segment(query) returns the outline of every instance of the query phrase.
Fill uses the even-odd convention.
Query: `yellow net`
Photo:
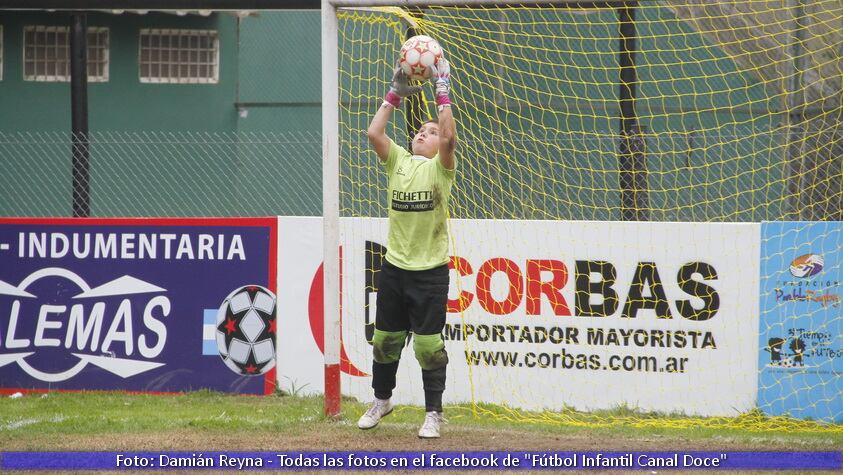
[[[715,297],[723,301],[720,313],[737,319],[759,314],[757,289],[745,284],[758,280],[759,267],[738,268],[730,282],[722,269],[752,253],[757,266],[758,247],[741,249],[741,240],[752,232],[733,224],[772,221],[843,220],[843,178],[842,169],[843,5],[839,0],[812,1],[641,1],[631,8],[580,8],[576,6],[438,7],[407,11],[396,8],[339,10],[341,217],[380,218],[386,217],[386,178],[366,140],[366,130],[385,93],[398,50],[409,32],[428,35],[440,41],[453,71],[452,95],[459,134],[458,177],[451,204],[453,254],[451,301],[445,333],[453,366],[462,365],[465,371],[448,374],[454,403],[470,402],[477,413],[515,420],[546,420],[585,425],[625,424],[840,431],[841,427],[757,414],[755,391],[758,372],[758,318],[718,328],[670,326],[676,322],[703,323]],[[361,220],[345,231],[344,242],[366,242],[366,293],[343,292],[345,327],[374,323],[373,292],[385,235],[383,224]],[[692,388],[696,377],[702,385],[719,385],[710,392],[742,393],[740,407],[688,411],[681,401],[663,406],[652,402]],[[404,146],[417,125],[436,114],[428,85],[419,104],[397,111],[386,133]],[[628,360],[633,374],[598,375],[589,390],[589,369],[607,369],[610,352],[593,361],[582,345],[607,345],[610,338],[631,342],[617,362],[621,374]],[[407,401],[416,401],[422,386],[415,368],[401,379]],[[608,305],[607,318],[577,327],[558,316],[580,317]],[[361,334],[354,345],[345,337],[351,359],[363,360],[371,351]],[[742,345],[753,348],[750,362],[723,361],[724,353]],[[654,228],[612,227],[616,221],[656,221]],[[674,349],[673,362],[648,359],[664,347]],[[724,264],[713,265],[698,253],[699,241]],[[352,378],[345,386],[366,394],[368,380]],[[714,417],[648,417],[649,411]],[[588,247],[613,234],[614,249]],[[551,255],[560,240],[575,256]],[[515,375],[527,368],[558,368],[523,377]],[[680,256],[659,254],[675,240]],[[727,298],[746,303],[746,307],[727,309]],[[637,254],[631,269],[623,260],[625,254]],[[708,223],[711,228],[690,228],[682,223]],[[478,241],[493,250],[472,253]],[[837,334],[828,344],[843,347]],[[585,366],[575,377],[579,356]],[[726,295],[733,282],[739,294]],[[839,423],[843,408],[830,417]],[[599,283],[616,282],[608,291]],[[671,268],[670,259],[686,259]]]

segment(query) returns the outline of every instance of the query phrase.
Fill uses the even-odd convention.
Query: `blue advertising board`
[[[277,219],[273,218],[157,219],[0,219],[0,392],[59,390],[119,390],[168,393],[204,389],[236,393],[267,394],[275,387],[275,284]]]
[[[761,252],[759,370],[758,407],[769,415],[787,415],[830,422],[843,422],[843,307],[841,303],[841,283],[843,279],[843,222],[764,222],[762,226]]]

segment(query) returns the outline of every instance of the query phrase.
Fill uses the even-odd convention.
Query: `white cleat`
[[[378,425],[378,424],[382,418],[390,414],[393,410],[393,406],[389,399],[383,400],[376,398],[368,410],[362,415],[358,421],[358,427],[361,429],[371,429]]]
[[[423,439],[438,438],[440,437],[440,427],[442,423],[447,421],[440,412],[431,411],[426,413],[425,419],[418,433],[418,437]]]

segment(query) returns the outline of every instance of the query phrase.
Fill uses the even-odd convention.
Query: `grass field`
[[[285,451],[304,450],[333,451],[413,450],[430,451],[501,450],[645,451],[650,450],[754,450],[758,451],[795,450],[843,451],[843,430],[817,431],[814,425],[789,425],[771,418],[768,422],[771,430],[755,431],[710,423],[706,426],[692,422],[707,420],[662,416],[660,425],[676,428],[634,425],[624,409],[598,415],[568,415],[569,423],[553,422],[540,414],[530,423],[508,421],[506,408],[483,406],[479,415],[469,406],[446,407],[446,415],[449,421],[440,440],[419,440],[415,434],[424,413],[419,407],[399,407],[375,429],[364,432],[356,428],[356,420],[366,407],[355,400],[344,400],[342,417],[335,420],[322,417],[322,398],[291,396],[281,393],[264,397],[226,395],[207,391],[180,395],[142,395],[91,392],[35,394],[0,399],[0,448],[4,451],[167,451]]]

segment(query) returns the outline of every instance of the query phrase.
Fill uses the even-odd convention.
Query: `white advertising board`
[[[703,415],[734,415],[753,407],[757,392],[759,224],[718,223],[632,223],[628,222],[451,220],[452,262],[449,309],[444,335],[450,359],[445,403],[489,402],[530,410],[574,408],[582,410],[610,409],[623,406],[644,410]],[[278,246],[278,376],[281,387],[311,394],[323,391],[321,340],[321,218],[280,217]],[[379,260],[370,258],[386,245],[387,223],[386,219],[352,218],[341,220],[342,266],[342,392],[365,401],[371,400],[371,347],[365,340],[376,315],[374,287]],[[420,370],[410,344],[402,355],[394,402],[423,405]]]

